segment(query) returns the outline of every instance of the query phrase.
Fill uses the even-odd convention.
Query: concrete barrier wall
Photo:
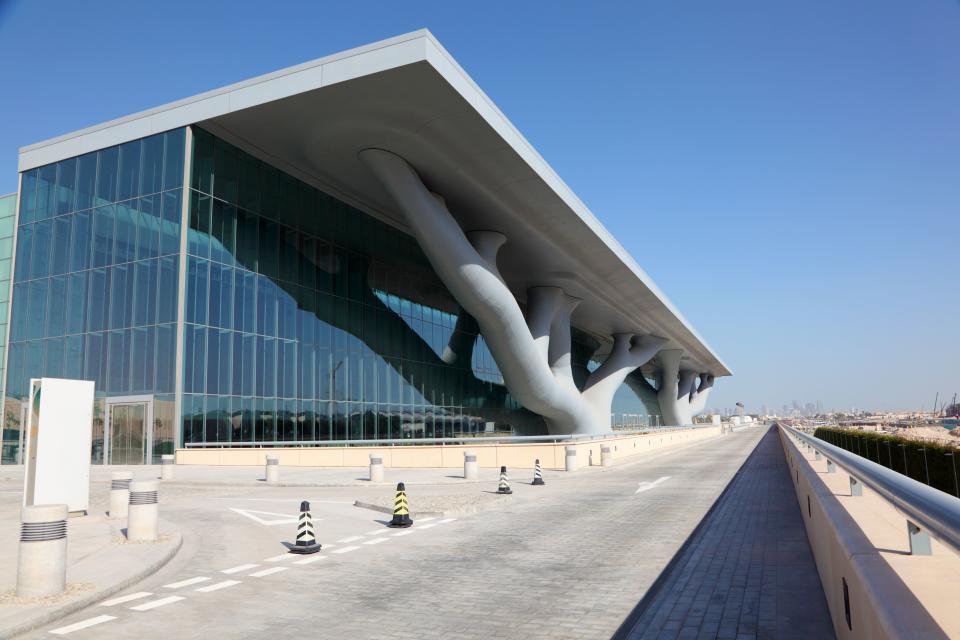
[[[780,428],[780,436],[797,496],[808,538],[827,600],[837,637],[841,639],[960,638],[960,609],[956,601],[960,580],[960,556],[933,540],[933,556],[910,556],[906,520],[888,502],[865,487],[862,496],[850,496],[849,475],[838,466],[836,473],[826,474],[826,457],[818,461]]]
[[[577,449],[578,467],[588,467],[591,451],[594,465],[600,466],[601,445],[610,445],[614,460],[641,455],[706,438],[720,436],[721,427],[712,425],[700,428],[667,430],[646,434],[618,436],[581,442],[533,443],[486,443],[446,445],[408,445],[381,447],[337,447],[333,446],[315,447],[265,448],[177,449],[176,464],[195,465],[253,466],[262,465],[267,455],[278,457],[281,465],[296,467],[366,467],[371,453],[382,455],[385,468],[462,468],[464,450],[476,451],[479,467],[493,468],[505,465],[509,468],[532,468],[534,459],[539,459],[543,468],[556,470],[565,468],[565,448],[570,445]]]

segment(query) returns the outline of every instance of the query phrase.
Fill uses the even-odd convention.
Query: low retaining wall
[[[906,520],[888,502],[863,486],[863,496],[851,496],[848,474],[838,466],[835,473],[826,473],[826,457],[816,462],[813,452],[808,452],[782,430],[778,429],[802,513],[807,535],[827,600],[836,634],[839,639],[960,638],[960,615],[956,600],[960,557],[934,539],[932,556],[910,556]]]
[[[177,449],[175,462],[180,465],[239,466],[263,465],[267,455],[278,457],[281,465],[296,467],[363,467],[369,465],[369,454],[381,454],[386,468],[463,468],[465,450],[476,451],[479,466],[489,468],[504,466],[511,468],[532,468],[535,459],[539,459],[543,468],[558,470],[565,468],[565,449],[569,446],[576,448],[579,468],[588,466],[592,457],[594,466],[600,465],[601,445],[610,445],[614,460],[647,453],[701,439],[720,435],[722,427],[710,425],[705,427],[662,430],[653,433],[602,438],[581,442],[533,443],[487,443],[444,445],[405,445],[381,447],[347,446],[269,448]]]

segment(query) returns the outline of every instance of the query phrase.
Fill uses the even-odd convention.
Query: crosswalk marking
[[[131,610],[140,611],[145,611],[164,606],[186,599],[180,596],[170,596],[165,598],[145,603],[134,607],[130,607]]]
[[[264,559],[264,562],[278,562],[290,559],[294,557],[294,555],[289,553],[285,553],[283,554]]]
[[[226,580],[218,583],[195,589],[196,592],[206,593],[215,591],[237,585],[242,583],[237,580]]]
[[[176,589],[196,584],[203,582],[209,581],[210,577],[200,576],[189,579],[165,585],[164,584],[164,588],[172,589]]]
[[[445,518],[447,519],[440,520],[438,524],[444,524],[456,521],[458,519],[456,518]]]
[[[419,529],[428,529],[436,526],[441,523],[430,523],[428,524],[419,526]]]
[[[406,530],[395,533],[392,534],[392,537],[397,537],[409,535],[416,532],[413,530],[409,529],[407,530]]]
[[[347,546],[349,547],[345,547],[335,550],[337,551],[333,551],[333,553],[340,554],[347,553],[360,548],[361,547],[355,546]]]
[[[260,565],[254,564],[245,564],[220,571],[225,574],[232,574],[251,569],[258,567]]]
[[[313,555],[313,556],[296,561],[292,564],[299,565],[305,565],[309,564],[326,559],[328,557],[321,555]]]
[[[288,569],[288,567],[274,567],[266,569],[253,573],[249,574],[249,577],[263,577],[277,573]]]
[[[386,533],[387,533],[391,530],[388,528],[382,528],[380,529],[368,532],[364,535],[378,535]]]
[[[342,543],[348,543],[356,541],[361,539],[363,537],[361,536],[351,536],[343,539],[337,540],[337,542]]]
[[[111,599],[100,603],[100,606],[112,606],[154,595],[150,592],[138,592]]]
[[[50,633],[58,635],[64,635],[83,629],[106,622],[116,619],[116,616],[101,615],[77,623],[52,630]]]

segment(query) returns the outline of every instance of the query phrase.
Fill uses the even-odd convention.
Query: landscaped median
[[[911,555],[906,518],[886,500],[859,482],[854,484],[843,467],[833,463],[828,471],[828,458],[824,453],[818,456],[780,427],[779,432],[806,529],[838,638],[876,639],[891,638],[960,638],[960,616],[955,601],[960,569],[960,558],[954,550],[932,539],[932,555]]]
[[[280,465],[294,467],[365,467],[371,454],[381,455],[386,468],[462,468],[466,451],[475,451],[480,468],[530,468],[534,459],[539,459],[544,469],[565,469],[566,450],[571,447],[576,450],[577,466],[582,468],[590,465],[591,457],[594,465],[601,465],[601,448],[607,445],[614,460],[650,452],[696,440],[720,435],[722,427],[718,425],[657,429],[649,432],[550,442],[511,442],[477,438],[473,443],[468,437],[453,444],[425,444],[386,446],[341,446],[257,448],[230,446],[229,442],[222,448],[186,448],[176,450],[177,465],[246,466],[262,465],[267,455],[278,457]]]

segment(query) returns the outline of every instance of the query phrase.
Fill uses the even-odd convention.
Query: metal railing
[[[861,483],[886,500],[907,519],[912,551],[917,554],[916,545],[924,546],[923,534],[928,534],[960,554],[960,499],[926,485],[860,456],[791,427],[780,424],[780,428],[800,442],[806,443],[831,463],[844,469],[851,477],[852,495],[856,495],[854,485]],[[925,552],[929,553],[929,541]]]
[[[476,443],[529,443],[544,442],[549,443],[589,441],[606,438],[708,428],[718,425],[707,424],[703,425],[647,427],[635,430],[618,430],[599,434],[571,435],[513,436],[473,436],[469,435],[457,437],[423,438],[328,440],[321,441],[313,440],[294,440],[246,442],[196,442],[184,443],[184,448],[263,448],[308,447],[371,446],[471,444]]]

